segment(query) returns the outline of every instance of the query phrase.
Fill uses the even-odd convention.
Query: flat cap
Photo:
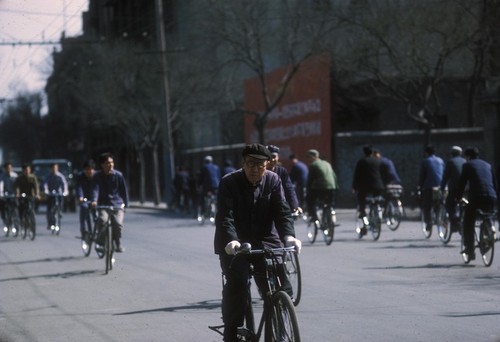
[[[245,147],[242,151],[242,155],[243,157],[248,156],[257,159],[266,160],[270,160],[271,158],[271,154],[267,148],[263,145],[259,144],[250,144],[245,146]]]
[[[311,149],[307,151],[307,155],[315,157],[319,157],[319,153],[318,151],[314,149]]]
[[[451,150],[459,153],[462,153],[462,148],[459,146],[455,146],[457,145],[453,146],[452,146]]]

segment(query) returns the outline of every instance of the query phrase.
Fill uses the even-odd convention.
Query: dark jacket
[[[451,196],[454,196],[462,170],[463,166],[466,162],[465,158],[459,156],[455,156],[450,159],[446,162],[443,176],[441,184],[441,189],[448,187],[448,191]]]
[[[79,198],[87,198],[87,200],[91,200],[93,196],[94,185],[93,178],[94,177],[87,177],[87,175],[83,172],[81,172],[77,175],[76,180],[76,197]]]
[[[289,205],[291,210],[295,209],[299,207],[298,201],[294,186],[290,178],[287,169],[279,165],[276,165],[273,171],[278,174],[281,180],[286,200]]]
[[[289,206],[286,201],[279,176],[274,172],[266,170],[263,177],[258,185],[254,186],[247,181],[243,170],[240,169],[222,178],[218,191],[216,223],[214,242],[215,254],[223,254],[226,244],[233,240],[251,243],[253,248],[272,247],[282,247],[282,241],[285,235],[295,236],[292,217]]]
[[[496,191],[496,182],[493,170],[490,164],[480,159],[471,159],[463,165],[462,172],[458,183],[457,192],[457,199],[460,199],[463,195],[464,189],[468,182],[469,185],[467,198],[471,201],[475,201],[481,198],[487,198],[487,197],[495,199],[497,198]]]
[[[367,193],[379,191],[384,190],[384,185],[381,174],[381,165],[380,161],[374,158],[370,157],[364,157],[357,162],[354,173],[352,187],[355,190],[362,193]]]
[[[128,206],[128,192],[125,180],[121,172],[113,169],[110,175],[105,175],[102,171],[98,171],[94,174],[93,179],[95,185],[93,193],[93,201],[96,201],[100,205],[113,206],[117,207],[122,205]]]

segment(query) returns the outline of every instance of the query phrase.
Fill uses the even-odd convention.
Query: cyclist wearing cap
[[[338,184],[336,175],[330,163],[325,160],[320,159],[318,150],[311,149],[306,153],[309,161],[309,167],[306,187],[307,197],[306,201],[307,203],[307,210],[312,222],[318,220],[316,208],[317,202],[320,201],[328,203],[334,208],[335,206],[335,192],[338,188]]]
[[[460,253],[467,254],[470,260],[475,260],[474,245],[474,231],[476,210],[481,209],[482,211],[489,212],[494,210],[497,201],[496,188],[496,183],[493,170],[490,164],[485,161],[478,158],[479,152],[477,148],[473,147],[468,147],[464,153],[467,161],[463,166],[457,187],[456,199],[459,200],[463,195],[467,183],[469,187],[468,199],[469,203],[465,208],[463,233],[464,243],[464,250]]]
[[[463,164],[467,161],[462,156],[462,148],[458,146],[453,146],[451,149],[451,158],[446,162],[442,180],[441,183],[441,189],[443,192],[446,188],[448,193],[446,198],[445,205],[450,221],[450,227],[452,232],[456,232],[458,228],[458,217],[456,196],[458,183],[462,170]]]
[[[266,145],[267,148],[271,154],[271,158],[267,167],[267,169],[276,173],[280,176],[286,199],[293,213],[302,214],[302,209],[299,205],[295,188],[291,180],[287,170],[282,166],[278,164],[279,160],[279,147],[272,145]]]
[[[286,201],[280,178],[277,174],[266,169],[272,156],[266,147],[260,144],[252,144],[245,147],[242,152],[242,168],[227,175],[221,180],[218,191],[216,222],[216,227],[214,239],[214,250],[219,256],[221,268],[226,280],[223,290],[222,313],[224,325],[224,341],[236,341],[237,328],[243,324],[246,301],[246,296],[249,284],[249,268],[251,262],[256,272],[265,271],[266,263],[261,259],[234,258],[237,249],[244,243],[249,242],[255,249],[282,247],[284,244],[294,246],[300,251],[301,244],[300,240],[296,239],[290,209]],[[257,285],[263,293],[267,293],[267,283],[261,279],[255,278]],[[284,281],[284,285],[290,293],[290,287],[286,285],[286,275],[282,266],[280,276]]]

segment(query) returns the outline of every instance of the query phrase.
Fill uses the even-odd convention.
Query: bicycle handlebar
[[[98,209],[111,210],[124,209],[125,207],[125,205],[123,204],[119,206],[97,205],[95,208]]]
[[[273,254],[277,252],[295,252],[295,248],[294,246],[286,247],[272,248],[256,249],[252,250],[252,247],[250,243],[243,243],[236,251],[236,256],[239,255],[263,254]]]

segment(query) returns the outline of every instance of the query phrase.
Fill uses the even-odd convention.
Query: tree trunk
[[[154,143],[152,146],[153,168],[153,177],[154,201],[155,205],[159,205],[161,200],[160,186],[159,169],[158,148],[158,144]]]
[[[146,199],[146,192],[145,171],[144,148],[139,148],[138,151],[140,171],[140,203],[144,203]]]

